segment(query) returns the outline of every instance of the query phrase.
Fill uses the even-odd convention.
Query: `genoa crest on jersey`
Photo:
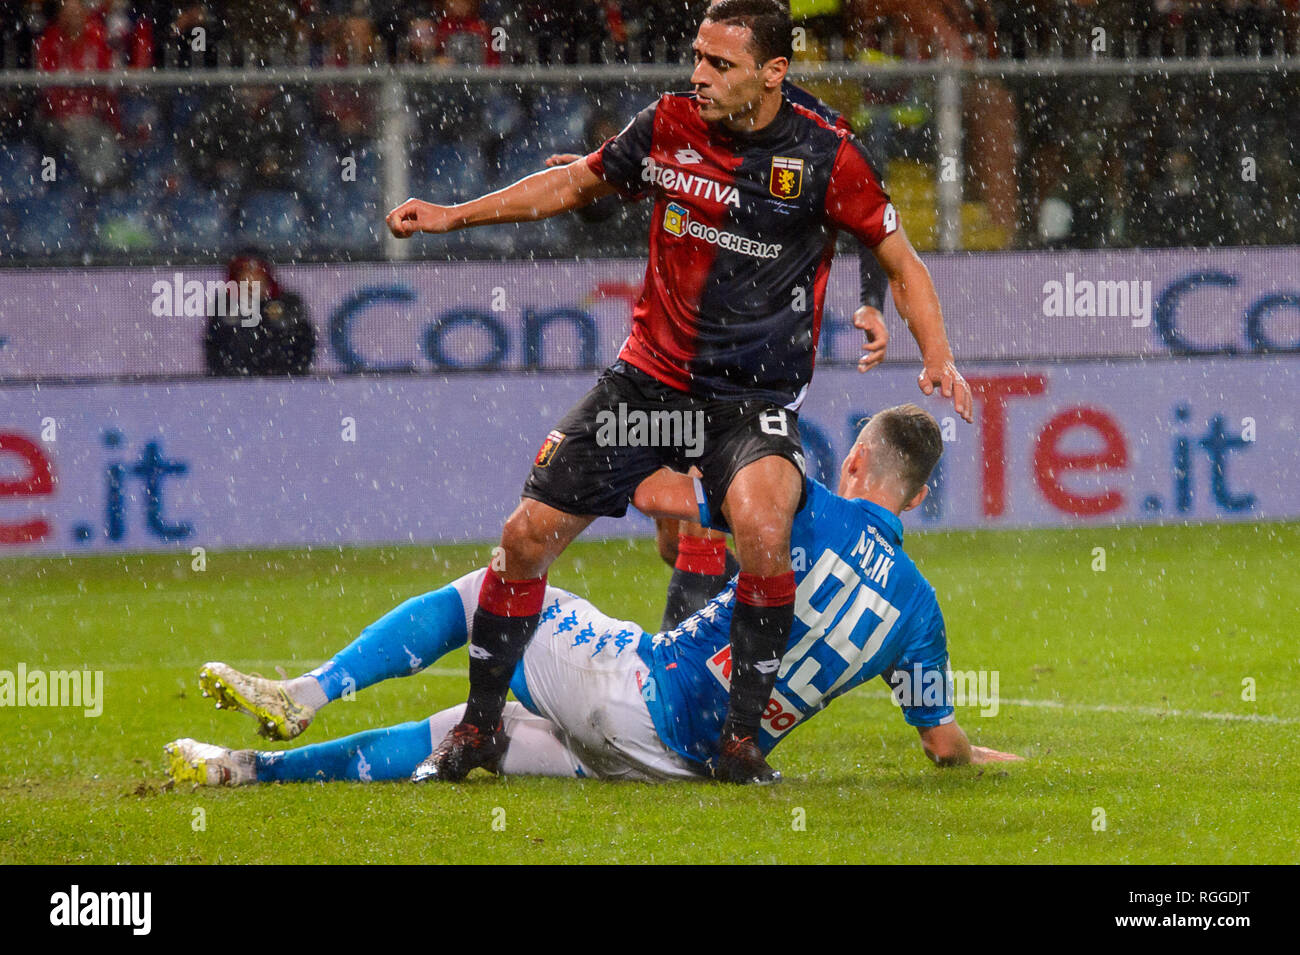
[[[552,430],[547,436],[536,457],[534,464],[538,467],[544,467],[548,466],[566,435],[556,430]]]
[[[771,165],[769,188],[772,195],[782,199],[792,199],[800,196],[804,163],[803,159],[784,157],[773,157]]]

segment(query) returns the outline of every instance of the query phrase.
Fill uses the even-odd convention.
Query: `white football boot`
[[[183,738],[164,745],[167,774],[174,783],[189,783],[202,786],[236,786],[256,783],[255,759],[253,750],[231,750],[217,745],[204,743],[188,738]]]
[[[200,669],[200,684],[204,696],[215,698],[217,708],[238,710],[248,714],[257,721],[259,734],[267,739],[283,741],[293,739],[306,729],[316,715],[316,709],[293,698],[287,690],[285,681],[244,674],[223,663],[211,661]]]

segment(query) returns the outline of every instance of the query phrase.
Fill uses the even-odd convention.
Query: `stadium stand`
[[[653,99],[664,83],[574,83],[569,75],[530,83],[417,79],[412,65],[510,67],[544,64],[624,63],[685,64],[702,3],[569,2],[509,4],[487,0],[305,0],[265,6],[283,30],[253,30],[261,4],[155,0],[0,0],[0,220],[5,260],[107,264],[183,254],[217,262],[235,244],[254,240],[290,259],[376,257],[383,249],[376,216],[384,201],[379,83],[332,74],[357,66],[397,67],[409,121],[405,173],[412,193],[462,198],[534,171],[552,151],[586,151]],[[1087,248],[1300,241],[1300,168],[1287,144],[1299,104],[1293,72],[1171,72],[1159,81],[1133,85],[1122,72],[1067,70],[1097,61],[1100,41],[1109,62],[1171,62],[1294,56],[1300,48],[1300,0],[1143,0],[1128,2],[961,0],[922,5],[907,0],[826,0],[792,5],[807,33],[795,60],[877,64],[879,79],[828,81],[813,89],[846,114],[886,163],[883,172],[920,248],[942,247],[937,83],[922,74],[886,70],[892,64],[923,63],[942,52],[1006,64],[1006,76],[963,78],[965,126],[957,248]],[[505,234],[428,243],[418,255],[571,255],[580,226],[550,223]],[[118,86],[23,85],[23,78],[56,69],[101,73],[124,68],[142,77],[161,68],[195,80]],[[1281,187],[1262,204],[1239,190],[1236,145]],[[251,85],[258,70],[306,69],[299,84]],[[245,70],[243,86],[208,87],[201,74],[221,67]],[[331,189],[347,157],[355,161],[356,189]],[[53,184],[41,177],[47,156],[61,173]]]

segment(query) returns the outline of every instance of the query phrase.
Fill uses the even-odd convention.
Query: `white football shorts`
[[[550,726],[542,727],[512,706],[507,713],[506,730],[515,724],[525,732],[511,733],[511,745],[503,765],[504,774],[557,775],[583,775],[597,778],[654,781],[700,779],[708,770],[670,749],[658,735],[641,692],[650,672],[636,651],[643,630],[639,625],[607,616],[586,599],[548,585],[545,595],[543,619],[522,660],[530,700]],[[485,570],[478,570],[455,581],[470,630]],[[559,744],[567,751],[568,761],[552,750]],[[436,727],[430,727],[435,742],[443,737]],[[570,762],[576,763],[571,770],[563,768]]]

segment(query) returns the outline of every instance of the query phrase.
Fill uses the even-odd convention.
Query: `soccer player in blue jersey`
[[[928,476],[943,450],[939,427],[929,414],[912,404],[881,411],[867,423],[841,466],[838,494],[808,478],[804,504],[794,519],[791,556],[797,579],[794,624],[760,726],[758,745],[765,754],[841,694],[875,677],[886,678],[907,722],[918,729],[925,752],[938,766],[1019,758],[970,744],[954,718],[944,620],[933,589],[903,550],[900,514],[924,501]],[[510,746],[485,769],[505,774],[665,780],[705,778],[719,755],[719,730],[726,715],[732,663],[728,632],[735,601],[734,582],[673,630],[651,635],[632,622],[608,616],[582,597],[548,586],[538,633],[513,673],[511,686],[518,700],[504,708]],[[385,679],[412,674],[469,641],[481,570],[393,609],[329,662],[295,680],[267,681],[212,662],[200,671],[203,690],[222,706],[253,714],[263,734],[286,740],[302,732],[322,705]],[[172,779],[214,786],[283,781],[429,779],[429,747],[464,716],[462,705],[421,720],[283,752],[235,750],[182,738],[165,747]],[[694,479],[665,470],[643,481],[633,502],[646,512],[712,523]]]

